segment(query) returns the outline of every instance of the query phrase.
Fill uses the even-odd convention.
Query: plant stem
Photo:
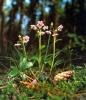
[[[41,30],[39,33],[39,69],[41,69]]]
[[[49,34],[48,40],[47,49],[46,49],[45,60],[48,52],[50,40],[50,36]]]
[[[49,46],[50,40],[50,36],[49,34],[48,41],[46,51],[44,59],[45,62],[46,59],[46,55],[47,57]],[[42,72],[44,68],[44,64],[43,64],[41,72]]]
[[[73,66],[71,65],[72,61],[71,63],[72,60],[71,59],[72,54],[71,56],[71,39],[69,42],[69,67]]]
[[[24,55],[26,56],[26,51],[24,42],[22,42],[23,48]]]
[[[55,54],[55,50],[56,46],[55,48],[56,39],[56,35],[54,36],[53,37],[53,57],[51,66],[50,73],[50,75],[54,66]]]

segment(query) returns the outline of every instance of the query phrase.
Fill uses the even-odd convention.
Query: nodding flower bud
[[[53,27],[53,22],[51,22],[51,27]]]
[[[57,29],[54,31],[57,32]]]
[[[22,36],[20,35],[18,36],[20,41],[22,41]]]
[[[20,38],[21,38],[21,35],[17,36]]]

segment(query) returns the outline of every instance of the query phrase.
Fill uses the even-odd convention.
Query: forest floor
[[[0,80],[3,80],[3,83],[5,84],[1,85],[0,86],[0,91],[5,87],[8,80],[8,76],[9,68],[2,68],[1,66],[0,71]],[[83,88],[83,90],[80,90],[76,93],[74,95],[72,98],[74,98],[71,100],[86,100],[86,88]],[[51,100],[51,99],[50,98],[50,100]],[[62,98],[62,100],[63,100],[63,99]]]

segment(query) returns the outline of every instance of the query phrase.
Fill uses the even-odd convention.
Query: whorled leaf
[[[19,66],[20,70],[24,70],[29,68],[33,66],[33,62],[29,62],[27,58],[24,57],[21,61],[20,59],[20,63]]]

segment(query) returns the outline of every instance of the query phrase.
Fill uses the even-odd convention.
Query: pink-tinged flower
[[[42,35],[44,35],[46,33],[42,31],[41,34]]]
[[[35,79],[31,82],[33,85],[37,84],[37,80]]]
[[[22,45],[19,43],[14,44],[15,47],[20,47]]]
[[[36,30],[37,30],[37,29],[36,25],[31,25],[31,29]]]
[[[44,30],[48,30],[48,26],[44,26],[43,29]]]
[[[23,43],[27,43],[29,41],[30,37],[26,35],[27,36],[23,36]]]
[[[47,34],[51,34],[51,31],[46,31]]]
[[[58,27],[58,31],[62,31],[63,27],[63,25],[59,25]]]
[[[36,26],[40,29],[41,29],[44,25],[43,21],[38,21]]]

